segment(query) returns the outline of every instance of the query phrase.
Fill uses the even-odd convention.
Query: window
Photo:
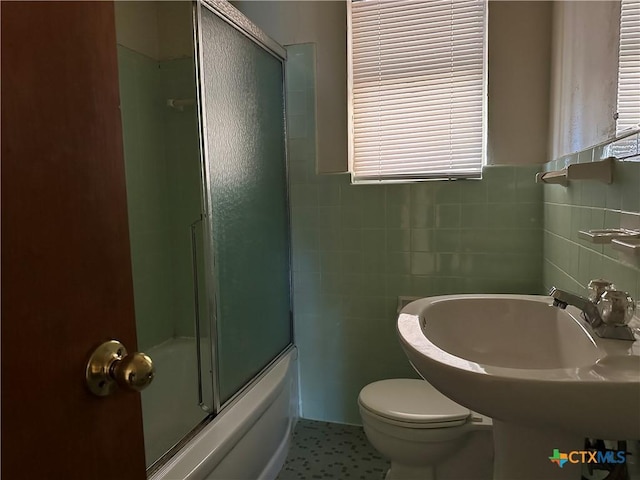
[[[486,115],[486,0],[348,0],[349,164],[353,183],[431,179],[480,178],[485,157]]]
[[[626,130],[638,128],[640,120],[640,0],[622,0],[621,5],[619,61],[616,132],[619,134]]]

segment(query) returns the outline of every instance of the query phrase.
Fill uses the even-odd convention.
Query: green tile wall
[[[190,223],[199,218],[200,206],[199,164],[196,115],[193,107],[187,107],[181,112],[167,108],[166,98],[194,98],[193,62],[190,58],[160,62],[118,45],[119,76],[132,262],[134,282],[134,295],[139,348],[146,349],[176,336],[193,336],[193,297],[191,268]]]
[[[287,92],[293,256],[295,341],[300,351],[301,415],[305,418],[355,424],[360,423],[357,405],[358,392],[366,383],[385,378],[415,376],[397,341],[395,326],[398,296],[430,296],[440,294],[490,292],[513,293],[540,293],[542,286],[542,187],[533,181],[539,166],[498,166],[485,168],[482,181],[431,182],[387,185],[350,185],[348,175],[316,175],[315,170],[315,136],[314,45],[288,46],[287,75]]]
[[[166,273],[172,269],[169,253],[171,247],[170,238],[167,234],[170,227],[169,216],[165,214],[169,208],[168,198],[164,193],[168,187],[168,178],[166,164],[164,160],[164,141],[160,133],[163,127],[162,91],[157,61],[118,45],[118,57],[121,109],[122,118],[131,250],[134,285],[134,295],[139,348],[144,349],[168,339],[173,333],[171,306],[171,291],[170,276]]]
[[[614,168],[614,182],[610,185],[592,181],[573,181],[566,187],[559,185],[544,185],[544,254],[543,277],[545,289],[554,286],[584,294],[586,285],[590,279],[605,278],[614,282],[618,288],[628,291],[636,299],[640,299],[640,265],[638,259],[624,254],[607,245],[597,245],[578,238],[578,230],[626,227],[640,228],[640,156],[627,159],[637,161],[616,161]],[[546,163],[545,170],[559,170],[570,164],[597,161],[613,153],[620,154],[614,146],[604,145]]]
[[[170,180],[168,192],[169,204],[170,227],[173,294],[173,324],[175,336],[194,336],[194,298],[190,224],[200,219],[201,205],[201,173],[198,132],[198,119],[195,106],[191,105],[179,110],[164,107],[164,127],[162,131],[165,141],[165,154],[168,176]],[[170,99],[195,100],[195,66],[192,58],[182,58],[158,62],[162,89],[162,102]]]

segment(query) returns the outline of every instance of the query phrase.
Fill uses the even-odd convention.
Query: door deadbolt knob
[[[155,370],[151,358],[145,354],[137,352],[128,355],[126,349],[119,341],[111,340],[100,345],[92,354],[86,369],[86,380],[89,391],[98,396],[106,396],[112,394],[120,386],[123,390],[134,391],[140,391],[146,388],[152,381],[155,375]]]

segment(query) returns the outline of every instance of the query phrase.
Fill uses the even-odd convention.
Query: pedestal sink
[[[640,337],[633,341],[613,340],[598,338],[580,316],[580,311],[572,307],[562,310],[552,306],[550,297],[521,295],[452,295],[420,299],[406,306],[399,315],[397,326],[401,343],[411,363],[422,376],[444,394],[460,404],[494,419],[495,479],[580,479],[580,465],[567,462],[562,468],[550,461],[554,449],[564,452],[584,450],[584,437],[613,440],[640,439]],[[634,317],[635,326],[640,326],[640,321]]]

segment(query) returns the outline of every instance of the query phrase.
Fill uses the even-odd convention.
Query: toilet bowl
[[[380,453],[391,461],[391,467],[387,473],[386,480],[421,480],[466,479],[489,480],[492,476],[492,422],[490,418],[477,414],[445,397],[426,381],[414,379],[392,379],[375,382],[366,386],[361,390],[358,401],[365,434],[370,442]]]

